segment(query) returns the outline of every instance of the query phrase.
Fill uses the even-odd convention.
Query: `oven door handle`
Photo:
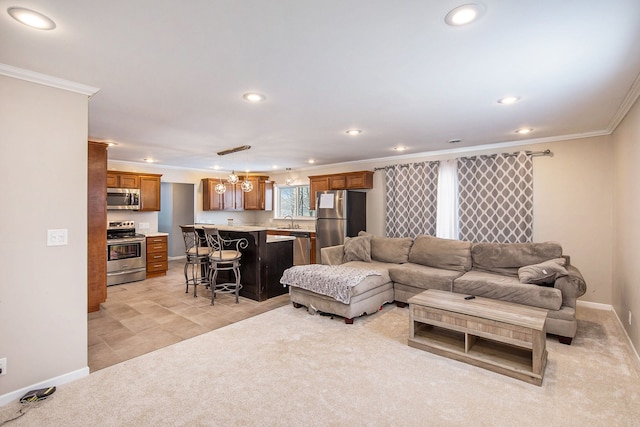
[[[140,272],[146,270],[146,269],[144,266],[143,268],[139,268],[135,269],[121,271],[115,272],[111,272],[107,273],[107,276],[115,276],[133,273]]]

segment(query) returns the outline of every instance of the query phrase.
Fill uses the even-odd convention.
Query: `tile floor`
[[[211,293],[202,286],[198,286],[198,298],[193,297],[192,287],[185,293],[183,269],[184,260],[169,261],[169,270],[166,276],[113,286],[107,288],[107,301],[101,305],[101,311],[88,314],[88,351],[89,367],[92,372],[178,342],[282,306],[290,304],[288,293],[259,303],[241,296],[239,304],[235,304],[235,296],[227,294],[218,294],[214,307],[210,305]]]

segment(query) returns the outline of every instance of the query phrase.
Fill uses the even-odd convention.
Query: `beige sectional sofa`
[[[559,336],[560,341],[569,345],[576,332],[577,324],[575,316],[576,300],[586,292],[586,284],[579,270],[570,263],[570,258],[562,253],[562,247],[556,242],[534,243],[476,243],[444,239],[423,235],[414,238],[388,238],[365,234],[358,237],[347,239],[344,245],[323,248],[321,252],[322,263],[328,265],[339,265],[380,271],[381,276],[370,276],[352,289],[352,299],[348,305],[326,296],[294,287],[290,288],[291,300],[295,306],[303,305],[322,312],[343,316],[349,324],[354,317],[375,312],[386,302],[396,301],[401,307],[410,297],[428,289],[437,289],[501,300],[546,309],[548,313],[547,322],[547,332]]]

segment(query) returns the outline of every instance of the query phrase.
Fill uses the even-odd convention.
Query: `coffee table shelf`
[[[481,367],[537,385],[541,385],[547,358],[546,343],[546,310],[538,309],[479,297],[472,300],[464,300],[465,295],[433,290],[428,290],[409,299],[411,318],[409,345],[413,347]]]

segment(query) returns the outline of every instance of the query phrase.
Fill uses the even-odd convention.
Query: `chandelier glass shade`
[[[235,184],[239,181],[239,177],[235,174],[235,171],[232,171],[227,177],[227,182],[230,184]]]
[[[222,194],[226,192],[226,186],[223,184],[221,178],[220,181],[214,188],[215,192],[218,194]]]
[[[253,187],[253,186],[252,182],[248,180],[248,176],[246,176],[244,181],[241,184],[241,188],[243,192],[248,192],[252,191]]]

